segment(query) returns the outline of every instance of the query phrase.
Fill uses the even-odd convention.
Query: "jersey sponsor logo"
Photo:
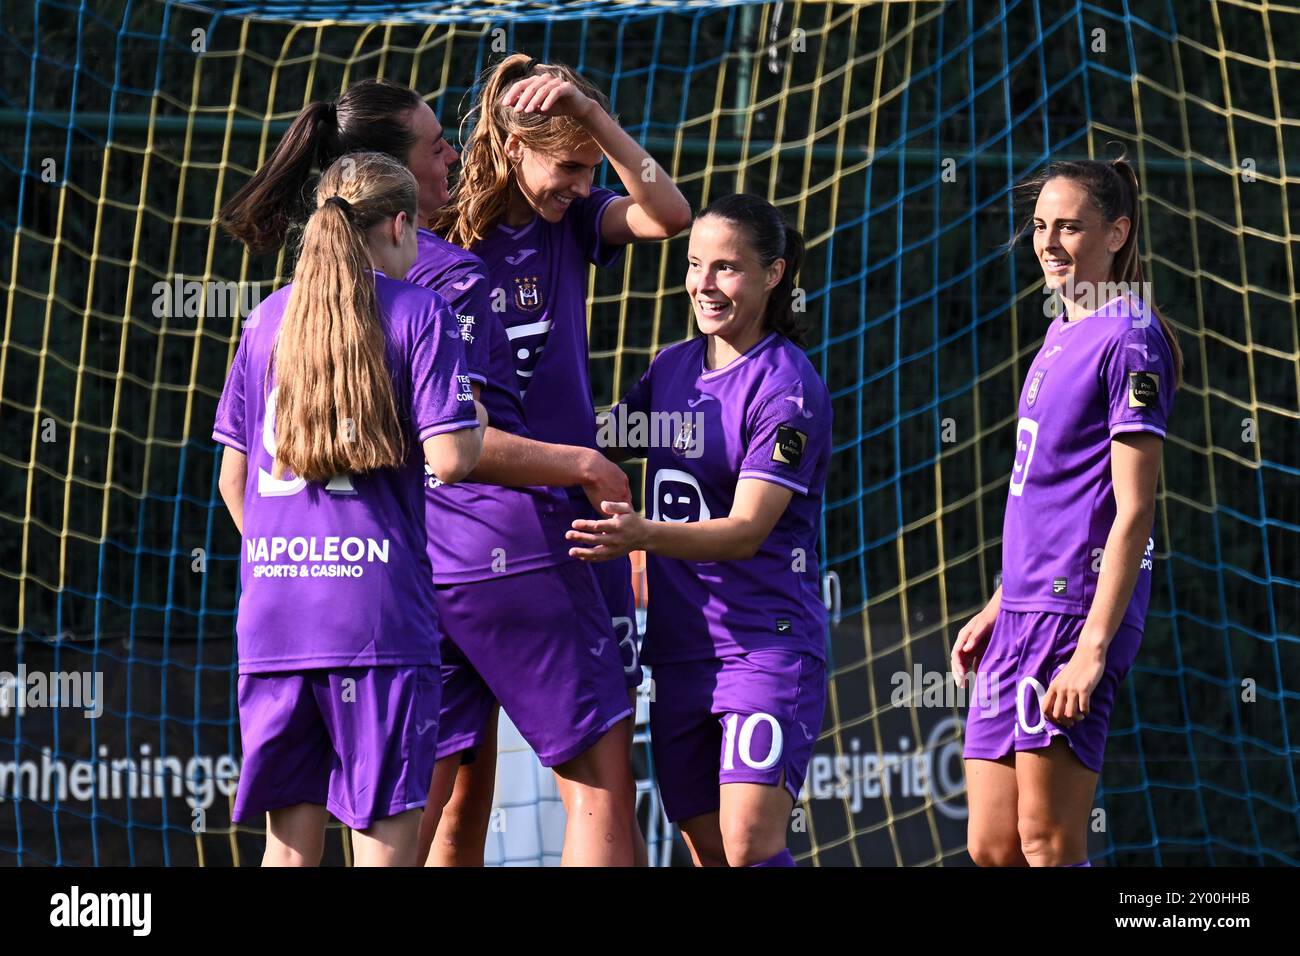
[[[466,344],[473,344],[474,340],[474,329],[476,320],[474,315],[470,314],[457,314],[456,318],[459,326],[459,336]]]
[[[519,251],[516,255],[505,257],[505,261],[512,266],[517,266],[522,264],[530,257],[538,251],[532,248],[526,248]]]
[[[1144,408],[1153,406],[1158,396],[1159,386],[1159,373],[1147,371],[1131,371],[1129,375],[1129,385],[1128,408]]]
[[[1018,497],[1023,495],[1024,487],[1032,460],[1038,433],[1038,423],[1034,420],[1022,417],[1017,424],[1016,450],[1009,490],[1010,494]]]
[[[688,473],[674,469],[661,469],[655,474],[653,499],[654,503],[653,520],[677,523],[709,520],[711,516],[697,480]]]
[[[476,282],[483,278],[482,274],[472,273],[460,281],[451,283],[452,287],[458,291],[465,292]]]
[[[776,633],[784,635],[788,635],[792,633],[792,627],[790,619],[776,619]]]
[[[789,425],[780,425],[777,429],[775,444],[771,457],[773,461],[789,465],[796,468],[800,465],[807,440],[806,434]]]
[[[1052,591],[1054,595],[1063,595],[1067,592],[1068,582],[1066,578],[1062,577],[1053,578]]]
[[[1125,347],[1139,352],[1145,361],[1150,361],[1150,360],[1145,343],[1140,344],[1136,343],[1127,343]]]
[[[1026,407],[1033,407],[1039,392],[1044,377],[1046,372],[1040,369],[1034,373],[1026,393]]]
[[[701,393],[696,398],[690,399],[686,402],[689,408],[694,408],[703,403],[709,401],[718,401],[717,397],[706,393]]]
[[[515,365],[521,397],[526,390],[547,340],[552,323],[550,319],[506,327],[507,336],[514,351]]]
[[[543,306],[543,298],[538,285],[539,276],[530,276],[514,278],[515,288],[515,304],[521,311],[537,311]]]

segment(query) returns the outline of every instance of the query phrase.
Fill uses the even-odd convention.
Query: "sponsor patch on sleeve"
[[[777,429],[774,448],[771,456],[773,461],[789,465],[796,468],[800,466],[807,439],[806,434],[789,425],[780,425]]]
[[[1157,399],[1159,390],[1159,374],[1155,372],[1143,371],[1130,371],[1129,376],[1129,385],[1128,408],[1140,408],[1153,407]]]

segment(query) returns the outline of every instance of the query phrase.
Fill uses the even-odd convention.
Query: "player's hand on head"
[[[1105,670],[1105,656],[1089,652],[1076,652],[1051,682],[1042,702],[1042,712],[1045,718],[1060,726],[1069,728],[1086,717],[1090,709],[1091,697]]]
[[[548,116],[570,116],[580,119],[592,101],[570,82],[559,77],[544,75],[526,77],[516,82],[507,92],[502,101],[505,106],[513,107],[519,113],[538,113]]]
[[[634,511],[628,502],[606,500],[599,503],[600,510],[609,517],[602,519],[577,519],[572,522],[572,528],[566,534],[566,539],[583,547],[570,547],[569,556],[588,561],[604,561],[624,556],[643,547],[648,524],[645,518]]]

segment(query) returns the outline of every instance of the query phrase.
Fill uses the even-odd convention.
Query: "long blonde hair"
[[[404,212],[413,220],[416,214],[417,185],[409,169],[385,154],[364,151],[339,158],[322,175],[316,191],[316,208],[303,229],[302,246],[285,312],[272,353],[277,395],[275,412],[276,456],[274,472],[278,478],[285,468],[312,482],[402,464],[406,454],[406,440],[385,355],[385,338],[379,312],[366,235],[368,228]]]
[[[516,173],[506,151],[506,140],[514,132],[528,149],[548,155],[589,145],[593,139],[580,122],[568,116],[547,117],[539,113],[521,113],[501,102],[513,83],[531,76],[546,75],[565,78],[609,113],[609,101],[601,91],[566,65],[540,63],[525,54],[512,54],[490,69],[480,79],[480,93],[462,125],[473,123],[473,128],[462,156],[461,173],[448,202],[434,217],[434,230],[455,245],[469,249],[483,239],[504,213]]]

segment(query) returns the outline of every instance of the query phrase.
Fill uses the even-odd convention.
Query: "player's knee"
[[[557,774],[570,785],[561,790],[572,790],[575,794],[589,794],[591,790],[607,794],[630,807],[635,795],[635,784],[626,750],[608,746],[608,735],[589,750],[556,768]]]
[[[302,868],[319,866],[321,853],[309,854],[284,844],[268,844],[265,850],[262,863],[263,867],[297,867]]]
[[[785,830],[776,830],[764,825],[764,821],[753,819],[742,819],[721,823],[723,847],[727,865],[734,867],[747,867],[768,860],[785,848]]]
[[[439,825],[438,832],[444,844],[455,847],[483,843],[490,823],[492,808],[469,803],[460,805],[450,805],[444,809]]]
[[[1075,845],[1078,841],[1070,838],[1060,823],[1048,817],[1031,814],[1021,818],[1018,826],[1021,851],[1028,863],[1035,866],[1059,866],[1073,861],[1081,853]]]
[[[633,798],[631,793],[623,786],[578,785],[568,789],[569,796],[567,812],[571,814],[606,814],[630,818],[633,813]]]
[[[992,834],[988,833],[971,833],[968,837],[968,852],[978,867],[1009,867],[1023,864],[1023,860],[1019,835],[1014,831],[1007,833]]]

